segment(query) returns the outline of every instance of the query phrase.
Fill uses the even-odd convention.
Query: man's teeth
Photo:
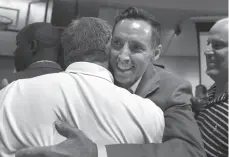
[[[118,68],[120,68],[122,70],[128,70],[132,68],[134,66],[130,65],[126,65],[118,64]]]

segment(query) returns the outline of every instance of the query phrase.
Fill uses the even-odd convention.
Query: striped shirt
[[[207,154],[207,157],[227,157],[228,155],[228,92],[223,93],[217,97],[215,97],[216,87],[215,83],[209,90],[208,93],[208,100],[198,114],[196,118],[198,125],[199,125],[202,136],[206,154]]]

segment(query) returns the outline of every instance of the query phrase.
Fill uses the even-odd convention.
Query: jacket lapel
[[[142,97],[146,97],[149,94],[153,92],[157,89],[159,88],[160,76],[159,71],[158,73],[154,65],[151,62],[147,68],[138,86],[136,90],[136,91],[135,95],[136,94]]]

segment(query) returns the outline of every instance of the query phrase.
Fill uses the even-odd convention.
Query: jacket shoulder
[[[159,69],[158,71],[160,75],[159,89],[155,94],[153,97],[154,97],[154,99],[163,110],[165,110],[169,108],[169,107],[176,106],[190,105],[190,100],[192,96],[192,87],[190,82],[185,80],[174,74],[164,69]]]
[[[27,77],[27,73],[24,71],[19,72],[13,73],[7,77],[7,79],[10,83],[17,80],[26,78]]]
[[[170,85],[171,86],[175,87],[183,84],[189,86],[191,86],[191,83],[187,80],[186,80],[175,74],[167,70],[161,68],[157,68],[157,72],[161,73],[160,74],[160,84],[165,84],[165,83]]]

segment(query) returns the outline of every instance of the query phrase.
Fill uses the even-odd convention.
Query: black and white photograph
[[[0,0],[0,157],[229,157],[228,125],[228,28],[228,0],[62,0]]]

